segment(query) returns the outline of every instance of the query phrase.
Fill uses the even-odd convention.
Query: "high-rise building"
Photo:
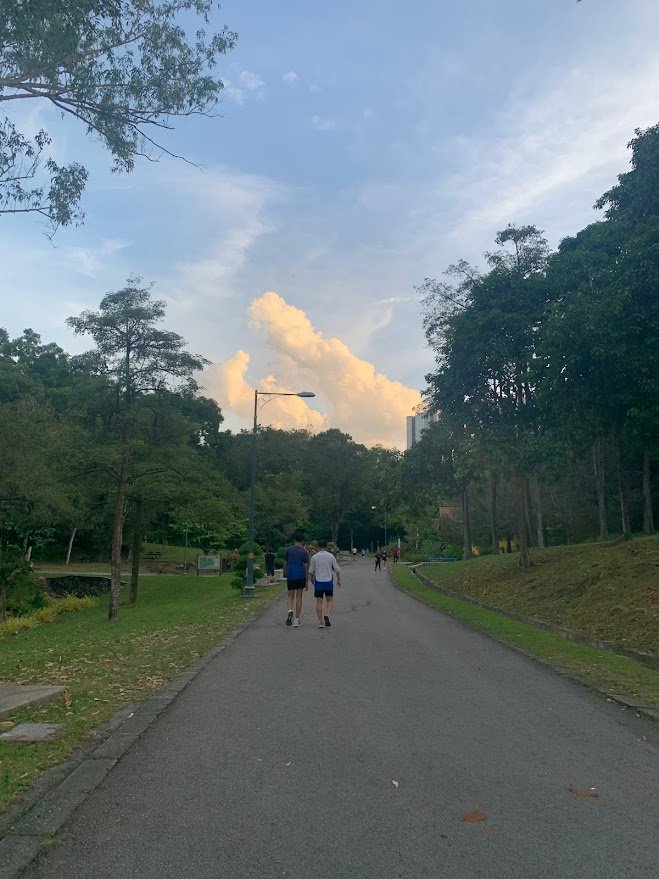
[[[435,423],[439,421],[439,414],[426,411],[422,411],[406,417],[406,427],[407,449],[409,450],[415,443],[419,441],[422,432],[430,426],[430,424]]]

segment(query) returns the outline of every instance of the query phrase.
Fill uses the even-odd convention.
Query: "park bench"
[[[162,552],[149,551],[143,554],[143,559],[154,560],[162,560],[163,556]]]
[[[455,557],[452,557],[440,555],[427,555],[424,560],[429,563],[444,562],[453,562],[459,560]]]

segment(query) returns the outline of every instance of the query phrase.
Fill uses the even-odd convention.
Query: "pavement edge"
[[[446,611],[424,602],[422,598],[409,591],[405,587],[397,584],[390,575],[389,580],[394,587],[411,598],[439,613],[444,614],[467,628],[480,633],[510,649],[522,655],[587,688],[610,701],[632,710],[639,715],[659,723],[659,708],[640,702],[632,696],[613,692],[599,685],[593,681],[574,672],[522,648],[484,629],[478,628]],[[459,595],[452,593],[451,597],[462,600]],[[494,613],[498,612],[494,607],[486,608]],[[434,588],[428,584],[427,588]]]
[[[68,820],[91,792],[101,783],[120,759],[200,672],[237,639],[255,621],[269,609],[277,594],[246,621],[242,623],[213,647],[170,680],[152,696],[131,710],[122,709],[105,724],[108,733],[95,748],[77,760],[65,761],[66,772],[63,779],[55,772],[55,782],[10,828],[0,840],[0,879],[18,879]]]

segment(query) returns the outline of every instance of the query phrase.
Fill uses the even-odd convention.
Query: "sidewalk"
[[[13,879],[9,857],[26,859],[57,833],[56,841],[24,874],[30,879],[161,879],[243,877],[302,879],[415,879],[426,876],[610,879],[651,877],[659,855],[654,831],[658,817],[656,794],[658,734],[655,725],[628,713],[489,639],[399,593],[368,559],[345,568],[332,629],[317,629],[309,592],[301,629],[286,628],[283,596],[237,636],[217,647],[141,707],[48,799],[39,805],[0,844],[0,877]],[[476,811],[485,815],[482,821],[462,820]]]

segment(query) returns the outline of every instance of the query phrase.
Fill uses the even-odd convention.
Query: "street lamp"
[[[256,470],[256,442],[257,430],[258,396],[271,398],[275,396],[295,396],[303,398],[310,398],[315,397],[315,393],[310,391],[290,392],[269,392],[254,390],[254,413],[251,452],[251,473],[248,524],[248,553],[245,586],[243,592],[244,598],[251,598],[255,597],[254,574],[254,525]],[[264,400],[264,405],[270,400]]]

